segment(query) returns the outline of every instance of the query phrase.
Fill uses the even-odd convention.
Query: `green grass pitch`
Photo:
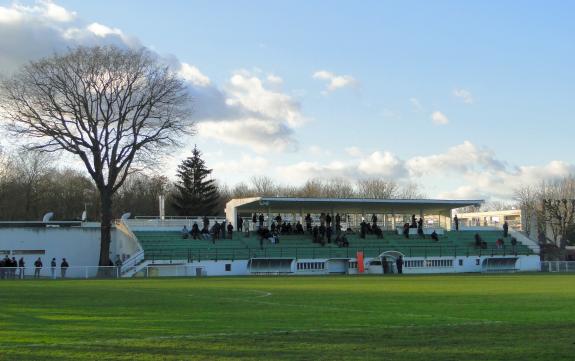
[[[230,360],[234,359],[285,360],[575,360],[575,275],[515,274],[509,275],[394,276],[286,277],[260,277],[57,281],[8,281],[0,283],[0,359],[5,360]]]

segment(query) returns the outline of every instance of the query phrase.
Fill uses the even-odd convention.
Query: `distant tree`
[[[201,151],[195,146],[192,152],[192,156],[184,160],[178,167],[177,175],[179,179],[175,185],[176,190],[172,196],[173,206],[179,216],[210,216],[218,214],[218,206],[220,195],[218,190],[218,186],[215,180],[210,178],[212,170],[207,168],[204,161],[201,157]]]
[[[179,76],[145,49],[132,50],[109,47],[80,47],[63,54],[57,54],[28,64],[13,76],[0,82],[0,116],[15,136],[24,136],[31,140],[30,148],[45,152],[68,152],[82,162],[95,184],[99,195],[101,230],[100,254],[99,265],[109,265],[110,253],[113,197],[134,169],[142,168],[157,160],[162,151],[177,143],[182,136],[193,132],[187,87]]]

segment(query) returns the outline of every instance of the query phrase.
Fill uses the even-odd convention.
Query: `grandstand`
[[[366,272],[371,273],[397,272],[395,262],[400,255],[404,258],[404,273],[479,272],[537,270],[539,262],[536,245],[519,233],[513,232],[518,244],[512,245],[509,236],[503,246],[497,246],[496,241],[503,236],[501,230],[485,227],[466,228],[459,231],[452,230],[451,213],[453,209],[482,203],[478,200],[397,200],[257,197],[231,200],[226,207],[227,221],[237,227],[237,219],[243,218],[243,232],[234,231],[231,238],[209,239],[193,239],[182,237],[181,229],[184,225],[189,229],[195,223],[202,225],[202,218],[178,219],[137,219],[124,221],[143,250],[130,273],[137,274],[137,265],[192,264],[202,268],[206,274],[218,275],[277,274],[359,273],[358,256],[364,259]],[[277,242],[262,238],[256,230],[261,226],[252,222],[253,213],[264,216],[263,228],[271,226],[276,215],[280,215],[285,222],[303,222],[304,216],[309,213],[314,223],[318,225],[321,213],[342,214],[342,228],[351,230],[344,233],[349,244],[346,248],[336,244],[334,235],[331,243],[318,244],[313,242],[311,234],[282,233],[277,236]],[[426,219],[424,237],[411,233],[407,239],[398,228],[416,214]],[[359,235],[360,221],[369,219],[373,213],[378,216],[378,226],[383,229],[383,239],[369,233],[363,238]],[[482,247],[477,247],[474,240],[477,233],[484,243]],[[432,240],[429,235],[434,230],[439,236],[437,241]],[[218,220],[211,219],[210,227]],[[383,267],[386,261],[390,267]]]

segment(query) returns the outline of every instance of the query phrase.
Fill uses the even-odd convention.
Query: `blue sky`
[[[56,3],[24,1],[18,4],[0,0],[0,31],[24,31],[35,20],[64,32],[73,26],[95,34],[92,24],[97,23],[109,30],[97,34],[100,39],[118,37],[124,42],[141,45],[193,67],[189,80],[197,90],[199,135],[187,142],[199,144],[219,180],[231,185],[262,173],[285,183],[300,183],[311,177],[379,177],[420,184],[429,197],[509,198],[515,187],[575,172],[572,140],[575,129],[573,102],[575,95],[575,3],[563,1],[241,1],[56,1]],[[174,172],[177,161],[188,154],[186,148],[167,161],[166,173]],[[15,45],[0,42],[0,54],[15,53]],[[23,12],[30,20],[7,21],[16,11]],[[53,41],[55,49],[70,39],[65,35]]]

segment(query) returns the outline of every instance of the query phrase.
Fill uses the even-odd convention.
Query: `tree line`
[[[183,161],[179,167],[174,181],[163,175],[147,172],[130,174],[114,196],[112,213],[116,218],[127,212],[139,216],[157,216],[159,212],[159,195],[165,195],[165,210],[167,216],[223,216],[225,205],[230,199],[261,196],[283,197],[371,198],[388,199],[406,199],[423,198],[424,195],[416,184],[400,185],[393,181],[375,178],[352,181],[343,178],[323,179],[312,179],[299,186],[283,185],[266,176],[253,176],[247,181],[231,186],[217,181],[203,159],[200,150],[195,148],[191,156]],[[82,171],[61,165],[50,153],[21,150],[17,152],[0,152],[0,220],[40,220],[44,214],[51,211],[55,213],[55,220],[78,220],[86,208],[88,220],[99,221],[100,198],[93,180]]]

